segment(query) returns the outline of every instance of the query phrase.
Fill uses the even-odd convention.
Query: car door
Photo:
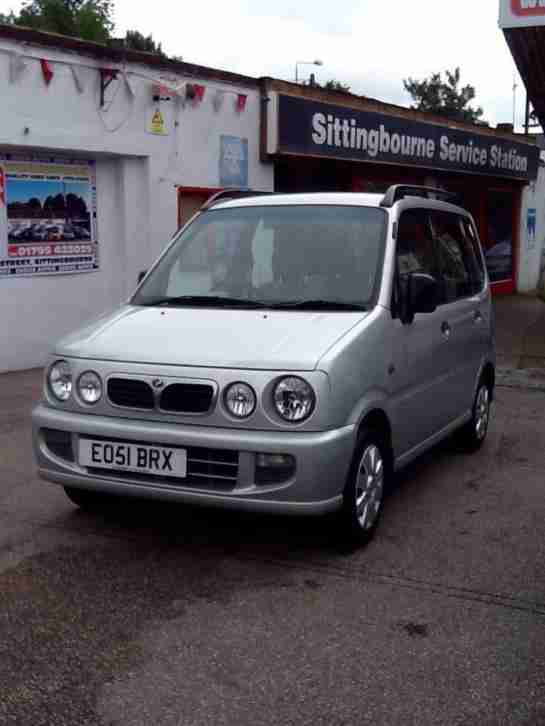
[[[467,219],[461,215],[445,211],[430,210],[430,220],[439,266],[439,275],[442,286],[441,323],[445,337],[445,348],[449,361],[449,370],[445,385],[445,406],[448,413],[448,422],[452,422],[464,415],[471,409],[477,377],[486,345],[486,294],[484,290],[484,272],[481,258],[471,238]]]
[[[398,360],[402,362],[401,370],[395,372],[395,389],[392,393],[396,428],[396,451],[401,455],[416,448],[448,424],[451,410],[448,383],[451,365],[445,322],[445,310],[439,307],[432,313],[416,314],[411,324],[403,324],[398,318],[394,321],[397,327]],[[399,286],[402,291],[410,273],[423,273],[439,278],[438,261],[434,245],[428,210],[424,209],[410,209],[402,212],[398,223],[396,261]]]

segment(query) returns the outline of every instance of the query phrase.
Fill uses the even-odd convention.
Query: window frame
[[[441,209],[434,207],[416,206],[403,208],[396,220],[396,228],[394,258],[394,274],[391,299],[391,311],[393,319],[399,319],[401,312],[401,275],[398,262],[399,236],[400,224],[404,214],[412,212],[419,211],[426,216],[426,223],[432,236],[432,247],[437,273],[436,278],[441,290],[441,298],[437,304],[437,308],[454,304],[482,294],[486,289],[488,278],[486,264],[477,228],[475,223],[470,215],[462,210],[457,211]],[[469,240],[477,257],[482,275],[478,287],[468,268],[471,284],[474,288],[470,294],[449,301],[445,299],[445,279],[441,271],[437,245],[431,224],[430,215],[432,211],[455,216],[462,222],[466,224],[473,233]]]

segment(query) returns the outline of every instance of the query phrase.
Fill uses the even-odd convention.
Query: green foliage
[[[442,73],[434,73],[429,78],[422,80],[416,80],[410,77],[403,81],[405,89],[412,97],[414,104],[413,108],[422,111],[431,112],[451,119],[473,123],[479,120],[484,113],[481,107],[474,108],[468,104],[476,98],[475,88],[469,84],[459,89],[460,79],[460,68],[456,68],[453,72],[445,71],[446,79],[444,81]]]
[[[16,17],[13,11],[10,11],[8,14],[0,13],[0,24],[15,24],[16,20]]]
[[[133,50],[146,52],[156,54],[165,57],[161,43],[156,43],[151,34],[149,36],[145,36],[137,30],[130,30],[126,32],[125,43],[125,47]]]
[[[308,85],[312,87],[318,88],[322,88],[327,90],[331,90],[346,93],[350,93],[350,86],[344,84],[334,79],[329,80],[325,84],[321,84],[316,81],[314,74],[311,74],[309,80],[304,82],[304,85]]]
[[[23,6],[18,16],[12,15],[12,23],[36,29],[84,39],[97,42],[104,42],[109,38],[114,26],[113,21],[113,0],[28,0]]]
[[[324,89],[337,91],[345,93],[350,93],[351,87],[336,80],[333,79],[326,82],[323,86]]]

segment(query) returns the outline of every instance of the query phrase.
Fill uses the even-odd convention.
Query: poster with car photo
[[[99,266],[96,221],[96,187],[94,162],[47,159],[31,159],[13,156],[0,159],[0,277],[17,276],[70,274],[96,271]]]

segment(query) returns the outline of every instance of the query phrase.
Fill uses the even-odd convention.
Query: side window
[[[476,261],[473,247],[466,235],[462,222],[462,216],[445,212],[431,211],[430,218],[437,254],[440,274],[443,282],[444,296],[444,302],[448,303],[471,295],[475,292]]]
[[[410,273],[422,273],[437,276],[438,272],[437,263],[429,220],[428,211],[421,209],[414,209],[403,212],[399,221],[397,237],[397,266],[401,281]]]

